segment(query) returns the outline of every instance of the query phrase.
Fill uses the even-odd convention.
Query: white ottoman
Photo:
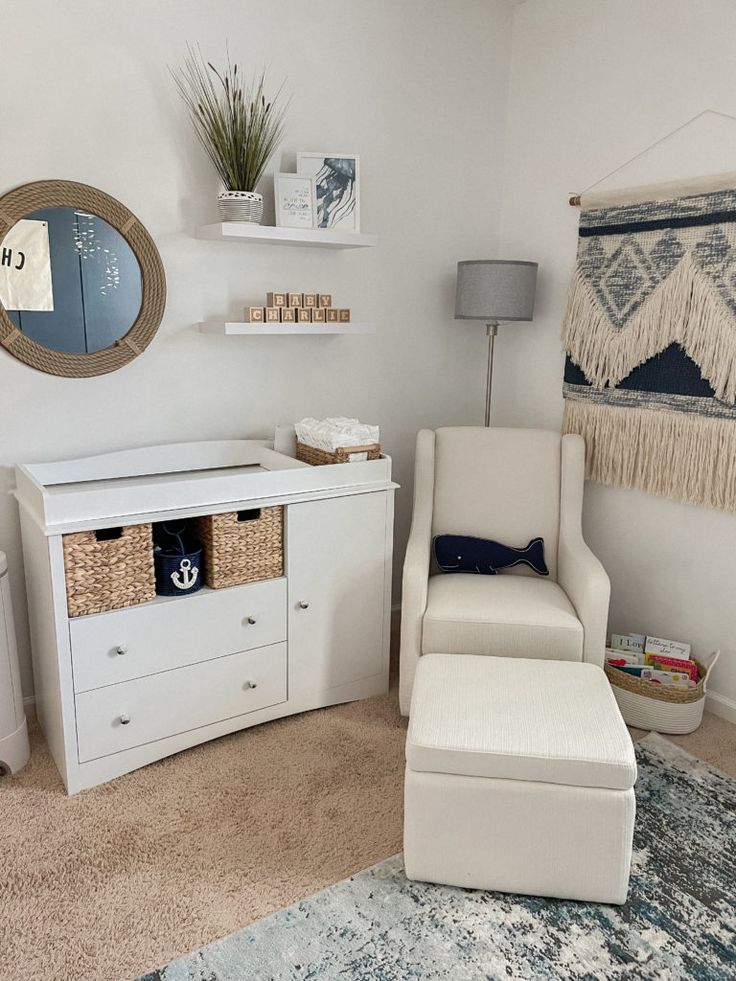
[[[465,887],[616,904],[624,903],[627,897],[635,807],[636,760],[631,740],[602,669],[591,664],[471,655],[428,654],[420,658],[414,685],[406,747],[404,853],[408,878]]]

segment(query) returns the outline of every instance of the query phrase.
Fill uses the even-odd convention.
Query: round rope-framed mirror
[[[162,320],[166,299],[166,282],[162,261],[153,240],[140,220],[114,197],[87,185],[68,181],[40,181],[23,185],[0,197],[0,344],[16,359],[43,372],[66,377],[89,377],[117,370],[142,353],[154,336]]]

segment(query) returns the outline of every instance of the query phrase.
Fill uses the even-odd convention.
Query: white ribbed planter
[[[223,222],[241,222],[260,223],[263,212],[263,196],[257,192],[245,191],[223,191],[218,196],[218,205],[220,217]]]

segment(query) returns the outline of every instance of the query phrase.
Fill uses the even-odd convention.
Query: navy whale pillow
[[[452,535],[435,536],[433,543],[435,558],[440,569],[444,572],[478,573],[488,575],[495,575],[500,570],[524,563],[541,576],[549,576],[549,571],[544,560],[544,541],[542,537],[534,538],[523,548],[514,548],[495,541],[470,536]]]

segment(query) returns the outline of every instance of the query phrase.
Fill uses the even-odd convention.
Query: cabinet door
[[[387,669],[388,648],[385,621],[389,567],[387,560],[387,493],[377,492],[292,505],[287,512],[287,545],[289,612],[289,697],[298,700],[305,694],[330,691],[375,676]],[[346,697],[358,697],[346,691]]]

